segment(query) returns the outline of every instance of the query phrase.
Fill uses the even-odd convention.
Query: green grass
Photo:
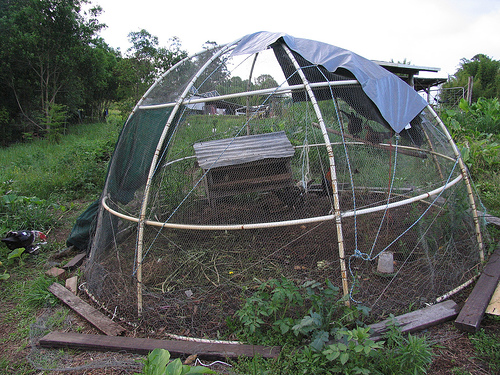
[[[31,325],[36,322],[44,308],[61,305],[60,301],[48,291],[47,287],[57,280],[44,274],[50,255],[62,248],[63,244],[52,242],[43,247],[37,256],[25,254],[18,258],[7,260],[6,256],[8,251],[3,245],[0,249],[1,273],[5,270],[10,274],[10,278],[0,282],[0,299],[2,303],[0,310],[0,326],[9,328],[0,337],[0,343],[11,349],[4,353],[0,353],[0,373],[31,374],[37,373],[26,358],[26,354],[29,350],[31,329]],[[64,309],[54,314],[50,323],[53,329],[58,329],[70,310]]]
[[[480,329],[480,331],[475,334],[469,336],[475,348],[477,357],[487,363],[492,374],[496,374],[500,373],[500,343],[498,335],[498,330],[493,331],[486,329]],[[500,323],[500,317],[493,316],[485,319],[488,320],[495,321],[497,324]]]
[[[16,144],[0,150],[0,192],[12,191],[19,195],[28,196],[35,196],[42,199],[61,200],[65,201],[98,196],[103,185],[108,162],[114,149],[119,130],[116,126],[112,126],[105,124],[81,124],[71,129],[70,133],[61,139],[60,143],[54,144],[45,139],[35,140],[31,143],[21,144]]]
[[[19,257],[8,259],[10,251],[2,244],[0,248],[0,274],[8,274],[10,278],[0,281],[0,325],[9,327],[9,333],[1,336],[2,343],[13,348],[6,353],[0,353],[0,373],[32,374],[37,373],[25,358],[25,350],[29,344],[30,334],[30,326],[36,321],[41,309],[61,303],[46,288],[56,280],[44,274],[50,254],[58,251],[66,246],[52,237],[52,231],[58,230],[68,234],[75,219],[101,192],[108,164],[120,129],[115,125],[101,124],[83,124],[73,127],[57,144],[41,139],[0,149],[0,235],[4,235],[7,230],[24,229],[38,229],[48,233],[48,244],[42,247],[39,255],[33,256],[24,253]]]

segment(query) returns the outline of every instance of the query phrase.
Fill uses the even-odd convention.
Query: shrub
[[[187,365],[183,365],[180,359],[178,358],[170,362],[170,353],[164,349],[157,348],[148,354],[147,358],[139,361],[144,365],[141,373],[135,375],[173,375],[196,374],[214,374],[215,372],[203,366],[196,366],[192,367]]]
[[[239,331],[241,338],[251,343],[273,345],[280,345],[284,343],[295,344],[305,340],[316,350],[321,350],[330,337],[339,328],[348,322],[353,322],[363,314],[367,315],[368,309],[361,307],[349,308],[345,303],[345,299],[339,297],[339,289],[328,280],[324,284],[314,281],[307,281],[300,285],[296,285],[293,281],[283,278],[281,280],[273,279],[261,284],[256,292],[246,298],[242,308],[235,313],[242,326]]]

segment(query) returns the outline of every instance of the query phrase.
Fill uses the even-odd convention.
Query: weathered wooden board
[[[476,332],[479,328],[481,322],[487,307],[497,286],[500,279],[500,245],[498,245],[495,251],[490,257],[489,261],[484,268],[474,288],[469,296],[455,321],[455,326],[460,329],[469,332]]]
[[[454,318],[459,314],[459,307],[453,300],[449,300],[415,311],[395,317],[396,325],[405,333],[409,333],[424,329]],[[368,326],[373,330],[372,339],[377,340],[381,338],[388,330],[387,324],[391,321],[388,319]]]
[[[500,283],[499,283],[496,288],[494,293],[486,310],[486,313],[494,315],[500,315]]]
[[[53,267],[46,271],[46,273],[48,276],[57,278],[60,280],[64,280],[65,276],[65,270],[57,267]]]
[[[118,324],[96,310],[91,306],[73,294],[67,289],[58,283],[54,283],[47,289],[51,292],[64,303],[82,317],[106,335],[115,336],[123,334],[126,330]]]
[[[76,268],[80,266],[83,262],[84,258],[85,260],[86,254],[84,253],[80,253],[70,260],[67,264],[62,267],[67,270],[71,270]]]
[[[234,358],[241,356],[251,357],[258,355],[267,358],[275,358],[279,355],[280,347],[269,347],[241,344],[196,342],[192,341],[176,340],[165,340],[141,338],[123,337],[72,333],[51,332],[39,340],[39,345],[43,347],[58,348],[69,348],[85,350],[110,351],[122,351],[130,353],[142,354],[146,354],[158,347],[167,350],[174,356],[185,356],[193,354],[209,359]]]

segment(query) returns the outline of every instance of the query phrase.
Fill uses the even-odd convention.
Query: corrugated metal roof
[[[246,136],[203,142],[197,143],[193,145],[198,162],[201,168],[206,169],[241,164],[265,159],[276,158],[285,158],[294,156],[294,149],[284,132],[275,132],[263,134]]]

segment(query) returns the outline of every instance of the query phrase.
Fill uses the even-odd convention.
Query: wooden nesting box
[[[290,160],[294,153],[294,149],[284,132],[269,133],[203,142],[193,144],[198,163],[206,174],[206,190],[209,201],[218,198],[243,193],[274,190],[292,186],[293,182]]]

